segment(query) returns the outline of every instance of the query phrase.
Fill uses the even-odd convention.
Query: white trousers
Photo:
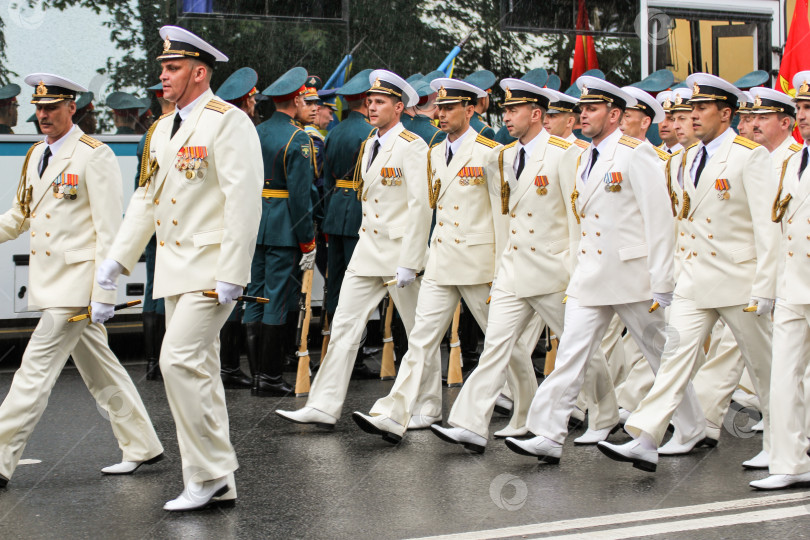
[[[391,280],[394,276],[360,276],[350,269],[345,273],[337,308],[331,323],[331,335],[329,347],[311,387],[306,405],[326,413],[336,418],[340,417],[358,350],[360,346],[364,329],[371,315],[387,292],[389,292],[399,313],[409,339],[409,350],[413,347],[410,334],[413,328],[418,296],[423,279],[418,277],[415,282],[403,288],[398,288],[394,285],[385,288],[384,283]]]
[[[698,368],[699,353],[718,318],[722,318],[732,331],[748,368],[754,378],[755,388],[763,403],[763,414],[765,429],[763,444],[765,450],[769,450],[769,415],[767,409],[770,381],[772,328],[770,318],[743,312],[744,305],[708,309],[698,308],[694,301],[680,296],[675,296],[671,308],[666,348],[653,387],[627,421],[626,430],[636,438],[643,431],[649,434],[660,444],[674,411],[688,394],[687,390],[692,388],[690,382]],[[689,440],[688,433],[682,433],[683,440]],[[705,431],[705,417],[703,423]]]
[[[456,286],[439,285],[435,281],[425,279],[419,296],[414,327],[409,340],[409,350],[401,362],[395,383],[388,395],[378,400],[371,409],[370,414],[388,416],[405,428],[413,415],[442,417],[441,379],[441,367],[438,354],[441,340],[453,317],[458,302],[462,297],[485,335],[489,334],[487,319],[489,307],[486,303],[491,287],[487,284]],[[527,366],[515,380],[525,384],[537,383],[530,362],[529,352],[521,345],[515,348],[514,354],[519,356]],[[521,410],[527,407],[527,392],[513,389],[513,421],[521,422]],[[503,386],[504,378],[497,385],[495,398]],[[480,369],[482,356],[475,371]]]
[[[232,474],[239,466],[229,436],[229,424],[224,388],[220,375],[220,348],[219,333],[233,308],[232,304],[219,305],[215,299],[206,298],[197,292],[165,297],[166,329],[160,353],[160,365],[169,404],[175,423],[182,463],[184,483],[205,481],[228,476],[230,486],[235,489]]]
[[[43,414],[53,387],[67,360],[71,355],[80,374],[97,403],[107,414],[125,461],[143,461],[159,455],[163,450],[140,396],[129,375],[109,348],[106,330],[102,324],[89,324],[89,319],[69,324],[66,319],[83,312],[85,308],[50,308],[44,310],[24,352],[19,370],[15,373],[11,386],[0,408],[0,474],[7,478],[11,478],[35,426]]]
[[[808,402],[806,398],[806,389],[808,385],[807,371],[810,357],[810,305],[796,305],[777,300],[774,313],[773,336],[773,361],[770,385],[770,438],[769,469],[771,474],[798,474],[810,472],[810,458],[807,454],[809,434],[804,420],[808,412]]]
[[[649,314],[650,301],[610,306],[580,306],[578,300],[569,296],[565,308],[565,330],[559,345],[555,369],[539,387],[530,409],[527,425],[534,434],[562,444],[567,434],[567,423],[588,370],[595,370],[592,376],[609,381],[608,369],[603,356],[596,354],[614,314],[618,314],[630,333],[640,346],[645,357],[656,372],[665,341],[665,323],[663,309]],[[702,416],[696,399],[692,394],[692,400],[686,400],[685,404],[697,410]],[[603,399],[612,399],[608,395]]]
[[[711,333],[711,342],[705,361],[699,368],[693,382],[697,395],[705,414],[707,421],[717,427],[722,426],[730,404],[732,394],[739,384],[745,366],[733,334],[729,327],[718,320]]]
[[[522,400],[520,410],[516,407],[513,414],[514,427],[524,427],[531,399],[538,388],[530,356],[524,353],[525,348],[521,343],[521,339],[527,332],[520,332],[532,319],[535,312],[549,327],[551,332],[559,336],[563,335],[564,307],[562,303],[564,292],[519,299],[515,294],[498,288],[497,283],[492,292],[492,299],[490,304],[484,348],[477,367],[468,377],[451,410],[448,422],[451,426],[467,429],[483,437],[488,437],[488,426],[494,409],[495,401],[509,373],[518,388],[517,394],[530,397]]]

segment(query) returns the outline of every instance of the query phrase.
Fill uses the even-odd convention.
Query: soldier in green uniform
[[[446,137],[446,133],[437,128],[432,121],[436,109],[435,100],[437,93],[431,89],[429,83],[420,80],[411,83],[420,98],[417,105],[408,109],[414,113],[413,118],[406,129],[418,135],[431,147],[443,141]]]
[[[123,92],[113,92],[106,98],[106,104],[113,112],[113,119],[116,130],[115,134],[135,134],[135,125],[139,115],[139,111],[144,105],[138,98],[131,94]]]
[[[73,122],[83,130],[87,134],[95,134],[97,131],[97,125],[95,113],[95,108],[93,104],[94,94],[89,91],[82,94],[76,101],[76,111],[73,115]]]
[[[257,396],[282,396],[292,392],[292,388],[282,377],[285,336],[285,324],[291,296],[296,298],[300,289],[301,270],[313,268],[316,251],[312,213],[311,191],[314,175],[312,142],[309,137],[296,123],[295,118],[308,109],[303,100],[306,91],[307,71],[299,66],[287,72],[261,93],[273,98],[276,110],[270,118],[257,127],[261,144],[265,178],[262,196],[262,214],[247,294],[269,298],[269,304],[247,304],[244,317],[248,344],[248,357],[254,377],[251,393]]]
[[[253,384],[252,378],[241,370],[240,362],[242,345],[242,322],[244,306],[242,302],[236,302],[230,315],[220,331],[220,361],[221,365],[220,376],[226,389],[241,389],[252,388]],[[216,91],[217,96],[239,108],[253,120],[255,119],[255,109],[257,90],[258,74],[252,68],[243,67],[231,74]]]
[[[0,134],[13,134],[13,128],[17,125],[18,117],[18,109],[19,105],[17,101],[16,96],[20,94],[21,89],[19,85],[12,83],[0,88]]]
[[[463,81],[477,87],[487,93],[487,97],[478,99],[474,114],[471,120],[470,124],[476,132],[489,139],[494,140],[496,134],[493,128],[487,124],[482,114],[489,109],[491,89],[497,79],[495,75],[489,70],[479,70],[466,77]]]
[[[239,108],[247,114],[251,119],[255,121],[256,116],[255,112],[256,98],[258,91],[256,87],[258,80],[258,75],[256,71],[248,67],[242,67],[229,76],[216,91],[217,96]]]
[[[144,342],[144,353],[147,362],[146,375],[146,380],[162,380],[159,364],[159,355],[165,329],[165,307],[163,298],[153,299],[153,292],[157,239],[153,234],[144,251],[146,274],[142,312],[142,318]],[[174,104],[164,99],[162,83],[154,85],[146,90],[155,95],[161,108],[161,115],[171,114],[174,110]],[[137,163],[135,178],[135,190],[139,188],[142,159],[146,141],[146,133],[139,142],[136,153]],[[88,92],[81,95],[80,102],[86,98],[85,106],[89,108],[88,115],[95,126],[95,117],[92,111],[92,92]],[[76,117],[77,112],[74,116],[74,122]]]
[[[325,216],[322,230],[328,237],[326,309],[330,322],[336,310],[345,272],[358,241],[362,217],[362,209],[353,179],[357,157],[364,142],[374,129],[367,120],[368,108],[366,102],[366,92],[372,87],[368,77],[372,70],[368,69],[358,73],[336,92],[348,103],[349,115],[331,130],[326,138],[324,166]],[[355,362],[356,377],[370,376],[363,362]]]
[[[307,134],[312,140],[314,152],[314,161],[315,175],[312,194],[313,216],[316,228],[316,244],[318,251],[316,257],[316,265],[320,273],[325,276],[327,260],[327,250],[326,241],[321,233],[324,216],[323,158],[325,146],[325,135],[318,123],[322,109],[326,109],[318,92],[323,86],[320,77],[309,74],[307,84],[308,90],[304,97],[304,101],[310,105],[316,105],[310,122],[305,124],[304,129]]]

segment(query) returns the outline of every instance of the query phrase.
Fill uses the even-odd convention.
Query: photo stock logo
[[[496,506],[503,510],[516,511],[522,508],[525,504],[527,499],[528,491],[526,483],[516,476],[508,473],[504,473],[499,475],[491,482],[489,491],[491,499]]]
[[[647,24],[646,33],[649,44],[654,45],[661,45],[667,43],[669,39],[669,32],[674,26],[672,20],[667,14],[660,10],[652,8],[647,10]],[[643,19],[641,13],[635,18],[634,25],[636,35],[641,39],[643,31],[641,23]]]

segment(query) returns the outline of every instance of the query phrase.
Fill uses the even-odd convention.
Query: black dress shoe
[[[361,363],[356,364],[352,372],[351,379],[354,380],[361,380],[380,379],[380,373],[373,371],[364,363],[360,362]]]
[[[280,375],[273,377],[263,374],[259,374],[254,380],[250,395],[262,397],[283,397],[293,393],[293,387],[284,380]]]
[[[248,389],[252,387],[252,379],[239,368],[234,369],[228,368],[222,368],[220,373],[223,384],[226,389]]]
[[[4,488],[6,487],[8,483],[8,479],[2,475],[0,475],[0,488]]]

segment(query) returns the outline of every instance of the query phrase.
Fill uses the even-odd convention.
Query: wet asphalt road
[[[458,446],[446,444],[427,431],[410,432],[398,447],[361,432],[349,418],[351,410],[365,411],[390,388],[392,381],[352,381],[342,419],[332,433],[287,423],[272,414],[275,408],[298,408],[306,398],[254,398],[247,391],[227,390],[232,438],[241,465],[236,474],[239,497],[236,507],[181,514],[164,513],[161,506],[182,490],[181,469],[173,423],[161,383],[143,380],[144,364],[127,364],[166,449],[167,459],[127,477],[104,477],[98,470],[121,459],[109,425],[90,396],[75,369],[66,369],[57,383],[47,409],[22,458],[42,462],[19,467],[6,490],[0,490],[0,538],[112,538],[119,540],[142,538],[259,538],[356,539],[407,538],[483,530],[771,496],[750,490],[746,483],[765,474],[742,470],[740,463],[756,454],[762,441],[759,435],[736,437],[726,430],[717,449],[698,451],[687,457],[661,458],[656,475],[645,473],[607,459],[594,447],[576,447],[571,442],[583,429],[572,432],[559,465],[538,465],[538,461],[515,454],[491,437],[485,455],[470,454]],[[763,507],[789,515],[758,522],[742,523],[749,514],[732,512],[731,523],[687,532],[670,518],[634,522],[620,515],[599,528],[540,528],[517,537],[543,537],[577,532],[587,538],[625,538],[624,526],[643,526],[631,537],[645,537],[647,528],[662,522],[669,530],[649,538],[804,538],[810,524],[810,495],[794,489],[792,502]],[[0,374],[0,396],[5,396],[11,381],[11,372]],[[445,418],[458,390],[445,389]],[[507,424],[507,418],[494,415],[492,432]],[[729,515],[724,511],[677,519],[691,519]],[[624,436],[620,431],[610,439],[619,442]]]

